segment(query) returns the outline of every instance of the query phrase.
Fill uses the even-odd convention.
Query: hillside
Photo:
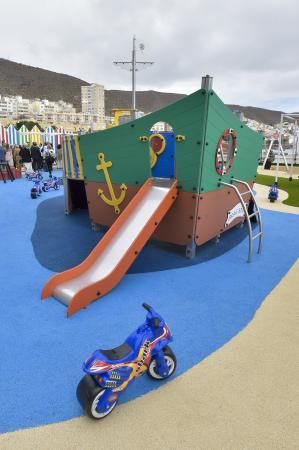
[[[77,108],[77,112],[81,110],[81,86],[90,84],[87,82],[75,77],[10,61],[0,57],[0,95],[20,95],[26,98],[45,98],[52,101],[62,100],[72,103]],[[184,94],[179,94],[151,91],[138,91],[136,95],[136,100],[137,108],[146,113],[155,111],[184,97]],[[238,110],[244,112],[245,117],[270,124],[279,123],[281,112],[252,107],[235,105],[227,105],[233,110]],[[113,108],[130,108],[131,102],[131,92],[118,90],[105,90],[105,111],[108,116]]]
[[[273,125],[279,123],[281,118],[281,115],[282,111],[277,111],[260,108],[248,106],[232,105],[226,105],[232,110],[237,110],[243,112],[246,118]]]
[[[167,105],[179,100],[186,96],[183,94],[167,93],[154,91],[150,90],[151,91],[140,91],[136,92],[136,104],[138,109],[146,113],[152,112],[162,108]],[[132,100],[132,95],[131,91],[111,90],[105,90],[105,110],[107,115],[109,114],[112,108],[121,108],[119,109],[131,108]]]
[[[81,108],[81,94],[80,87],[89,83],[74,77],[54,72],[17,63],[0,58],[0,95],[19,95],[25,98],[45,98],[53,101],[64,100],[68,102],[73,103],[76,108]]]
[[[63,100],[74,104],[78,111],[81,110],[81,86],[90,84],[83,80],[67,75],[54,72],[17,63],[0,58],[0,95],[19,95],[25,98],[44,98],[53,101]],[[162,93],[151,91],[139,91],[136,96],[137,108],[147,113],[157,110],[185,96],[181,94]],[[105,90],[105,111],[108,116],[112,108],[130,108],[131,102],[131,91],[109,90]]]

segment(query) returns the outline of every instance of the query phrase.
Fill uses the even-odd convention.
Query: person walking
[[[8,163],[10,167],[13,167],[14,166],[13,161],[12,146],[9,146],[7,143],[6,148],[6,150],[5,159],[7,163]]]
[[[43,159],[44,156],[44,150],[46,147],[46,143],[41,143],[40,146],[40,152]]]
[[[30,150],[31,150],[32,163],[33,171],[37,171],[41,169],[43,164],[40,148],[38,147],[36,142],[33,142],[33,143]]]
[[[13,146],[12,152],[14,164],[14,166],[17,170],[21,170],[20,157],[19,152],[20,154],[20,146],[14,145],[16,146]]]
[[[3,144],[4,143],[0,144],[0,162],[5,162],[5,152],[6,154]]]
[[[57,146],[57,167],[58,169],[62,169],[62,146],[63,145],[59,144]]]
[[[26,145],[24,145],[21,149],[19,154],[24,165],[26,169],[26,174],[32,173],[32,162],[30,150],[28,146]]]
[[[275,156],[273,151],[271,149],[268,156],[268,157],[265,164],[265,168],[266,170],[270,170],[271,169],[271,165],[273,164],[275,160]]]
[[[0,171],[1,177],[3,180],[5,184],[6,182],[6,178],[10,179],[12,182],[15,178],[12,172],[10,167],[13,166],[12,157],[12,153],[10,149],[9,144],[7,144],[3,141],[1,146],[0,144],[0,161],[1,165],[0,166]],[[4,172],[1,171],[4,169]]]
[[[44,151],[44,159],[49,173],[49,177],[52,178],[52,167],[55,160],[54,155],[55,154],[53,150],[52,149],[50,144],[49,143]]]

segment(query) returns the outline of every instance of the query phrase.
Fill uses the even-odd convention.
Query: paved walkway
[[[286,191],[279,189],[279,193],[278,200],[272,203],[268,200],[269,186],[261,185],[256,183],[254,186],[254,190],[256,193],[256,200],[260,208],[281,212],[289,213],[294,214],[299,214],[299,208],[297,207],[287,205],[282,202],[288,198],[288,194]]]
[[[276,176],[276,166],[274,165],[273,164],[270,170],[261,169],[263,168],[259,166],[258,169],[258,174],[270,176]],[[290,177],[290,175],[287,171],[285,167],[283,171],[281,167],[279,171],[278,170],[278,175],[279,177],[288,178]],[[293,167],[293,179],[297,179],[299,176],[299,168],[298,166],[294,166],[296,167]],[[291,168],[290,166],[290,170],[291,172]]]

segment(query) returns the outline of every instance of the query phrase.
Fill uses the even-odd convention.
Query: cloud
[[[271,0],[244,2],[229,0],[225,2],[218,0],[189,0],[185,2],[174,0],[143,2],[132,0],[121,2],[106,2],[102,0],[52,0],[51,5],[33,0],[27,0],[25,14],[23,1],[12,0],[1,8],[2,15],[1,32],[5,39],[0,40],[0,56],[19,62],[72,75],[87,81],[104,84],[106,89],[131,89],[131,72],[122,71],[111,63],[115,60],[131,60],[132,35],[136,34],[138,41],[145,44],[145,52],[138,52],[138,60],[156,61],[154,66],[137,73],[137,90],[151,89],[172,92],[190,93],[200,87],[202,76],[208,73],[214,76],[214,88],[225,102],[256,106],[263,106],[272,102],[282,109],[290,104],[290,99],[295,99],[294,104],[299,104],[299,69],[296,59],[298,44],[298,9],[296,0]]]

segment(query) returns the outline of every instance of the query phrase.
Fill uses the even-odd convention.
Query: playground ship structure
[[[42,298],[54,296],[68,306],[68,317],[108,292],[119,282],[148,240],[152,238],[186,247],[186,256],[193,259],[197,247],[242,222],[247,221],[249,237],[249,262],[252,255],[253,240],[259,239],[258,253],[261,249],[262,226],[258,207],[255,202],[252,188],[263,143],[262,136],[248,128],[224,104],[212,89],[212,78],[207,76],[202,79],[201,89],[177,102],[151,114],[117,127],[81,136],[66,136],[63,147],[65,192],[65,210],[67,214],[78,208],[87,207],[93,227],[104,225],[110,228],[90,254],[80,265],[52,277],[43,288]],[[150,131],[156,122],[165,122],[172,131],[156,133]],[[254,236],[250,220],[254,215],[258,221],[258,231]]]

